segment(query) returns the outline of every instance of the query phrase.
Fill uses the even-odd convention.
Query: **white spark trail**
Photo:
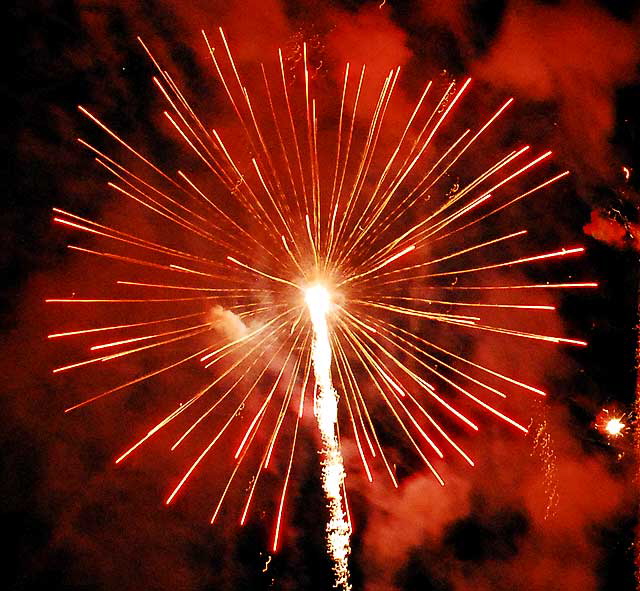
[[[342,495],[342,488],[345,476],[343,460],[336,431],[338,396],[332,384],[331,375],[331,361],[332,355],[327,320],[330,304],[330,295],[322,285],[316,285],[307,289],[305,295],[314,332],[312,351],[312,358],[316,383],[316,393],[314,411],[322,439],[322,485],[329,504],[330,516],[327,526],[327,544],[332,560],[337,587],[346,591],[352,589],[349,581],[348,560],[350,552],[350,539],[351,529],[346,516]]]

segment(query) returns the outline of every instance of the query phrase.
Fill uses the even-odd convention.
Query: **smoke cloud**
[[[581,178],[610,179],[619,172],[610,146],[615,124],[615,93],[618,88],[637,79],[637,66],[640,49],[638,19],[630,23],[622,22],[591,2],[568,1],[552,7],[526,1],[509,3],[496,37],[485,54],[472,61],[471,72],[495,87],[541,105],[552,105],[550,117],[555,119],[555,130],[550,135],[550,139]]]

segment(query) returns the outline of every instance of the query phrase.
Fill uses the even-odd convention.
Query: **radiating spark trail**
[[[314,409],[322,440],[322,478],[323,488],[329,504],[330,518],[327,528],[327,540],[336,578],[336,585],[345,590],[352,589],[349,582],[348,561],[350,550],[350,526],[347,520],[342,495],[342,487],[344,483],[345,475],[343,460],[337,435],[338,403],[338,396],[332,384],[331,371],[331,349],[327,319],[331,303],[330,296],[325,287],[319,284],[306,289],[305,296],[313,328],[314,335],[312,347],[312,358],[316,383],[316,392]]]

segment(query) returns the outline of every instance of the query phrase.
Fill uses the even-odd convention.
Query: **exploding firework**
[[[595,425],[598,431],[609,439],[616,439],[625,435],[627,425],[626,423],[627,419],[625,414],[613,408],[603,408],[598,414],[596,418]]]
[[[475,335],[581,346],[586,342],[531,330],[530,319],[555,309],[541,298],[546,291],[595,287],[594,283],[495,281],[505,272],[581,254],[583,247],[566,247],[516,256],[528,231],[523,229],[497,235],[493,221],[568,175],[563,171],[526,184],[527,174],[548,162],[551,151],[533,157],[526,145],[488,160],[486,147],[468,160],[513,101],[509,99],[475,129],[455,134],[446,126],[470,88],[470,80],[443,86],[429,82],[400,125],[394,99],[400,68],[388,73],[369,108],[371,89],[364,66],[355,75],[349,63],[326,117],[316,91],[305,44],[300,64],[291,69],[282,51],[273,67],[260,64],[258,88],[248,87],[221,30],[219,49],[204,35],[214,73],[236,124],[225,130],[209,127],[173,79],[142,43],[158,72],[153,81],[167,104],[166,121],[186,148],[184,169],[171,173],[140,152],[87,109],[79,109],[129,156],[120,159],[80,139],[112,177],[109,186],[152,224],[147,225],[128,215],[117,224],[99,222],[56,208],[54,222],[91,235],[89,244],[69,246],[78,255],[97,258],[119,275],[100,294],[47,300],[62,305],[103,307],[116,311],[114,323],[70,327],[49,338],[116,336],[90,345],[91,356],[54,369],[55,374],[83,368],[105,370],[143,355],[159,364],[73,404],[71,412],[164,374],[196,365],[208,381],[197,390],[185,379],[175,406],[117,458],[118,464],[176,425],[179,432],[170,450],[181,448],[186,440],[197,441],[195,456],[166,499],[169,505],[213,452],[230,459],[229,477],[220,493],[210,522],[215,523],[235,480],[247,476],[250,483],[239,514],[244,525],[265,475],[279,480],[272,544],[277,551],[299,434],[311,399],[321,439],[322,479],[330,516],[327,537],[338,586],[349,588],[347,565],[351,524],[340,439],[348,436],[356,447],[362,472],[371,482],[378,467],[397,488],[396,463],[401,452],[426,468],[444,485],[436,464],[450,454],[474,465],[462,442],[488,415],[525,434],[528,430],[502,408],[509,389],[544,397],[543,390],[489,364],[474,362],[463,343]],[[479,175],[467,173],[482,165]]]
[[[616,417],[608,420],[607,424],[605,429],[608,434],[612,436],[619,436],[625,428],[625,424],[621,420],[620,418]]]

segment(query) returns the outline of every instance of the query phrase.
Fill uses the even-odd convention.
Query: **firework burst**
[[[121,160],[80,139],[112,177],[109,187],[155,220],[153,236],[126,225],[105,224],[56,208],[54,222],[93,236],[91,244],[70,246],[75,252],[113,264],[120,276],[99,296],[48,299],[55,304],[102,306],[119,311],[116,322],[97,326],[72,327],[49,338],[114,336],[90,345],[90,356],[54,369],[55,374],[82,368],[104,370],[133,356],[151,355],[164,361],[159,366],[87,397],[68,409],[72,411],[189,364],[207,368],[208,383],[194,392],[184,382],[180,403],[118,457],[119,464],[171,425],[185,425],[171,448],[175,450],[200,432],[207,438],[166,498],[169,505],[212,453],[232,455],[230,474],[213,510],[211,522],[215,522],[236,477],[249,475],[250,481],[239,517],[245,523],[265,473],[277,474],[280,483],[274,515],[272,550],[278,549],[299,432],[311,398],[321,437],[323,484],[330,511],[328,540],[339,586],[349,587],[347,565],[351,526],[340,440],[346,433],[357,449],[362,471],[371,482],[378,467],[397,488],[396,459],[389,457],[389,419],[411,454],[444,485],[436,464],[451,454],[473,466],[473,460],[460,441],[464,430],[477,431],[484,414],[524,433],[528,430],[501,408],[508,388],[543,397],[544,391],[518,377],[472,360],[454,345],[452,334],[481,334],[582,347],[584,341],[522,329],[493,319],[547,314],[555,308],[535,298],[547,290],[596,287],[594,283],[491,282],[496,273],[579,255],[584,248],[574,246],[510,257],[509,250],[521,251],[526,229],[497,234],[492,223],[504,210],[538,194],[569,174],[563,171],[526,186],[527,173],[549,161],[550,151],[532,157],[529,145],[501,154],[471,178],[453,177],[513,102],[509,99],[476,128],[453,135],[446,125],[463,102],[472,81],[452,82],[441,89],[430,81],[399,127],[393,100],[400,69],[389,72],[369,109],[363,97],[371,89],[364,66],[355,73],[348,63],[331,112],[339,115],[325,117],[314,87],[305,44],[296,71],[289,68],[281,51],[273,68],[260,64],[258,88],[248,88],[220,29],[218,48],[204,35],[214,73],[240,131],[239,136],[208,126],[169,74],[141,41],[158,72],[153,81],[168,106],[163,116],[206,175],[162,169],[84,107],[79,109],[129,155]],[[392,110],[395,133],[387,121]]]
[[[603,408],[596,417],[595,424],[595,428],[610,441],[625,436],[628,429],[629,416],[617,409],[613,408]]]

